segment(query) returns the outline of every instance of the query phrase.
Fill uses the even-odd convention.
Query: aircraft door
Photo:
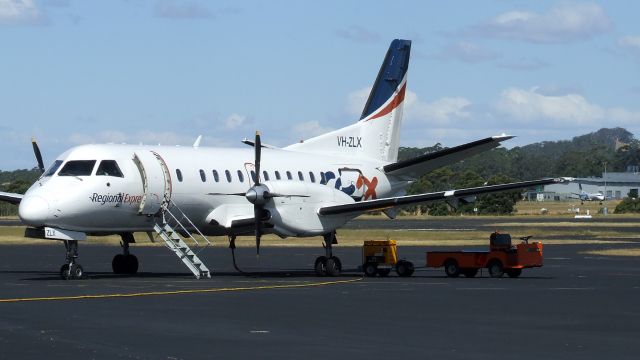
[[[140,173],[143,187],[143,197],[138,212],[139,215],[154,215],[164,206],[170,202],[172,190],[171,178],[169,170],[165,162],[159,154],[153,151],[139,151],[134,153],[133,159]]]

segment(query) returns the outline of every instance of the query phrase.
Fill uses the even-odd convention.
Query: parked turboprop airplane
[[[74,147],[59,156],[45,172],[39,149],[34,141],[34,149],[42,175],[24,195],[0,192],[0,199],[19,205],[19,216],[28,226],[25,236],[63,240],[67,250],[67,260],[60,270],[63,278],[80,278],[84,271],[77,261],[78,241],[85,240],[87,235],[120,234],[124,253],[115,256],[112,265],[115,273],[137,273],[138,259],[128,251],[135,232],[157,233],[198,278],[210,276],[209,270],[184,241],[193,233],[228,236],[232,247],[238,234],[255,234],[258,254],[262,234],[272,233],[284,238],[323,236],[326,255],[316,258],[315,269],[319,275],[338,275],[341,269],[341,261],[332,253],[332,245],[336,243],[336,230],[360,214],[371,211],[383,211],[392,218],[397,207],[416,203],[472,201],[475,195],[542,185],[562,181],[556,178],[405,196],[406,187],[425,173],[495,147],[513,136],[499,135],[398,162],[399,133],[406,87],[411,44],[409,40],[394,40],[389,48],[359,121],[348,126],[283,148],[263,145],[258,132],[254,141],[245,140],[253,149],[199,147],[199,141],[192,147],[118,145],[86,145]]]
[[[580,193],[572,193],[572,195],[576,195],[582,201],[580,202],[589,201],[599,201],[601,202],[605,200],[605,197],[603,193],[599,191],[600,192],[594,193],[587,193],[587,192],[583,190],[581,183],[578,183],[579,187]]]

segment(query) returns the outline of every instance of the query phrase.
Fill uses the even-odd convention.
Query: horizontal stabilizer
[[[456,190],[442,191],[438,192],[380,199],[347,204],[330,206],[321,208],[317,211],[321,215],[333,215],[362,213],[372,211],[378,211],[396,207],[409,205],[419,203],[424,203],[457,199],[464,199],[472,196],[496,192],[520,189],[556,183],[562,183],[566,181],[565,179],[548,179],[485,186]]]
[[[0,201],[4,201],[16,205],[20,203],[24,195],[20,194],[12,193],[0,192]]]
[[[494,148],[499,146],[502,141],[508,140],[514,137],[509,135],[500,135],[491,137],[435,152],[426,154],[413,158],[386,165],[382,168],[386,174],[390,175],[415,179],[429,172],[441,167],[449,165],[472,156]]]

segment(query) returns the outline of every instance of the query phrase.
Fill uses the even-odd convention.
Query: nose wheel
[[[67,263],[63,265],[60,270],[60,275],[62,279],[66,280],[75,279],[79,279],[83,278],[84,274],[83,268],[80,264],[76,262],[78,255],[78,244],[77,240],[65,240],[64,242],[66,250],[66,259]]]

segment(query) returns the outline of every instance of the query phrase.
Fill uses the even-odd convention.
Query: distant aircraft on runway
[[[601,192],[600,191],[596,193],[588,193],[582,189],[582,187],[581,183],[578,183],[579,187],[580,193],[572,193],[572,195],[576,195],[582,201],[580,202],[589,201],[599,201],[601,202],[605,200],[605,195]]]
[[[0,193],[0,199],[19,205],[19,216],[28,226],[26,236],[62,240],[67,248],[67,260],[60,271],[63,278],[81,278],[84,270],[78,263],[78,242],[90,235],[119,234],[122,239],[122,253],[113,257],[112,266],[115,273],[137,273],[138,259],[129,252],[134,232],[146,232],[153,241],[156,233],[197,277],[210,277],[210,272],[187,243],[197,238],[208,243],[206,236],[227,235],[232,249],[237,235],[255,234],[257,253],[263,233],[273,233],[283,238],[324,236],[325,255],[315,259],[315,271],[320,275],[339,275],[342,262],[332,253],[332,245],[337,244],[336,230],[352,219],[365,212],[381,211],[393,218],[398,207],[419,203],[446,201],[450,203],[474,201],[476,195],[562,182],[562,179],[546,179],[406,196],[406,188],[423,174],[493,148],[513,137],[502,134],[398,162],[399,134],[406,89],[411,42],[407,40],[394,40],[388,50],[360,119],[349,126],[282,148],[262,144],[258,131],[254,141],[244,140],[252,149],[199,147],[199,138],[192,147],[119,145],[115,144],[77,146],[58,156],[46,172],[39,149],[34,141],[34,150],[42,176],[25,194]]]

